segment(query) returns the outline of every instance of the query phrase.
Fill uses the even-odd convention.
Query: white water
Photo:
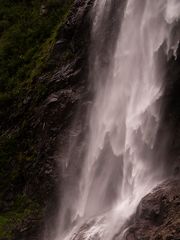
[[[180,15],[180,0],[128,0],[123,12],[119,3],[112,0],[96,0],[92,12],[93,21],[91,54],[90,61],[90,81],[94,81],[95,95],[94,103],[90,115],[88,145],[82,167],[81,177],[77,179],[65,190],[64,195],[58,233],[56,240],[105,239],[110,240],[121,228],[129,217],[134,213],[139,202],[147,193],[163,179],[163,166],[161,159],[157,159],[155,153],[157,135],[160,122],[161,98],[163,91],[163,64],[162,57],[171,51],[175,53],[178,43],[172,38],[172,30]],[[68,213],[71,228],[69,233],[65,232],[64,220]],[[116,8],[113,17],[120,19],[109,25],[113,19],[108,17],[111,9]],[[106,24],[111,27],[106,32]],[[90,222],[87,226],[82,224]],[[75,159],[67,159],[72,162]]]

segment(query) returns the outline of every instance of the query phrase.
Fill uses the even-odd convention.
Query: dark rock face
[[[57,201],[59,201],[57,191],[61,185],[62,176],[61,171],[61,163],[57,163],[56,158],[56,150],[63,152],[66,147],[73,124],[81,126],[84,121],[89,103],[89,98],[87,78],[88,70],[88,50],[90,35],[91,20],[88,14],[94,0],[76,0],[66,20],[64,25],[59,28],[57,35],[57,40],[51,52],[49,59],[40,76],[33,79],[34,90],[27,92],[26,97],[22,100],[22,104],[17,113],[13,113],[11,117],[1,123],[0,129],[5,132],[16,133],[16,149],[20,149],[21,153],[19,156],[20,162],[16,163],[12,162],[8,171],[12,173],[14,164],[18,165],[17,175],[7,187],[7,191],[2,193],[2,201],[0,201],[0,211],[3,212],[11,211],[12,206],[15,205],[16,197],[20,195],[28,197],[27,206],[29,202],[31,198],[32,206],[30,215],[21,220],[20,223],[14,225],[12,236],[7,238],[16,240],[41,239],[41,235],[45,222],[47,213],[49,221],[47,224],[50,228],[54,223],[54,218],[50,216],[56,215],[58,206]],[[81,114],[81,118],[75,123],[74,122],[77,112]],[[38,96],[36,89],[41,88]],[[22,198],[22,203],[17,202],[21,206],[24,200]],[[38,202],[38,208],[34,203]]]
[[[180,87],[180,70],[179,66],[180,62],[180,44],[174,57],[173,55],[166,60],[167,56],[165,55],[163,49],[163,56],[162,58],[164,62],[165,73],[164,78],[164,93],[162,97],[162,101],[163,105],[161,109],[161,120],[160,125],[159,132],[156,143],[156,161],[158,162],[160,158],[163,159],[163,163],[165,167],[165,173],[166,177],[176,176],[180,174],[180,115],[180,93],[179,95]],[[179,33],[179,31],[180,21],[175,28],[175,32]]]
[[[128,240],[176,240],[180,239],[180,183],[179,179],[175,180],[170,180],[163,183],[159,186],[153,190],[153,192],[144,197],[138,206],[136,214],[132,217],[130,226],[127,231],[125,239]]]
[[[29,195],[37,195],[37,198],[41,198],[41,202],[45,206],[47,214],[51,216],[55,216],[58,209],[57,199],[58,201],[57,190],[61,184],[62,177],[61,168],[61,163],[56,162],[56,150],[62,154],[69,140],[69,137],[77,112],[82,115],[76,124],[81,126],[85,118],[89,100],[87,77],[88,72],[87,55],[88,47],[89,43],[90,25],[89,11],[93,1],[91,0],[85,1],[79,0],[76,1],[64,26],[60,28],[58,35],[58,39],[52,51],[47,67],[40,77],[34,80],[34,85],[38,81],[48,88],[46,98],[35,107],[30,122],[30,131],[36,136],[35,143],[37,150],[37,160],[34,164],[34,166],[30,166],[30,170],[28,173],[28,180],[26,184],[26,188]],[[18,233],[16,239],[32,239],[32,227],[23,234]],[[53,219],[48,216],[49,221],[46,223],[50,229],[54,223]],[[34,235],[38,240],[37,234],[43,225],[42,223],[39,229],[36,225],[36,230]]]

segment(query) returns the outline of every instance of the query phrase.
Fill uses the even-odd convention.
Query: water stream
[[[180,1],[176,0],[130,0],[126,1],[114,0],[95,0],[91,15],[93,23],[90,55],[89,60],[90,71],[89,80],[93,83],[95,96],[89,119],[89,132],[87,145],[82,163],[80,177],[74,180],[64,193],[59,223],[57,240],[88,240],[93,239],[110,240],[119,232],[119,239],[123,239],[123,230],[120,231],[130,216],[134,213],[139,202],[156,185],[163,180],[163,159],[157,159],[156,154],[157,137],[161,114],[161,98],[164,88],[163,82],[165,57],[169,54],[175,54],[178,40],[173,38],[172,31],[180,15]],[[70,228],[67,230],[67,221]],[[67,159],[72,162],[75,159]]]

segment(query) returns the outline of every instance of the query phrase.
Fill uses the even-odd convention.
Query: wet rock
[[[126,237],[126,240],[135,240],[135,235],[133,233],[129,233]]]
[[[136,214],[132,218],[132,223],[128,230],[126,234],[125,239],[142,240],[176,240],[180,239],[180,183],[179,178],[175,180],[169,180],[163,183],[153,190],[153,192],[144,197],[138,206]]]
[[[53,93],[53,94],[50,95],[47,100],[47,104],[52,103],[58,101],[58,95]]]
[[[22,223],[24,224],[18,225],[17,226],[15,230],[14,229],[13,236],[14,234],[13,240],[37,240],[41,239],[42,235],[41,237],[40,230],[41,230],[43,225],[42,224],[39,220],[40,219],[27,219],[27,220]]]
[[[101,237],[99,233],[94,231],[94,232],[91,229],[92,228],[95,226],[96,222],[95,218],[94,220],[90,220],[90,221],[82,225],[79,229],[76,234],[69,239],[74,240],[84,240],[88,239],[97,240],[101,240]],[[93,232],[91,233],[90,233],[91,231]]]

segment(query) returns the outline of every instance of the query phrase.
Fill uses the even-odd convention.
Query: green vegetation
[[[11,239],[12,235],[14,229],[18,229],[19,226],[22,227],[24,223],[24,221],[35,216],[35,220],[41,217],[43,211],[38,202],[36,198],[29,198],[26,194],[19,192],[20,191],[15,192],[11,189],[11,185],[16,184],[16,185],[21,184],[21,177],[22,166],[25,162],[32,161],[34,156],[33,155],[29,156],[20,151],[23,146],[19,144],[18,138],[18,134],[11,135],[13,134],[6,134],[0,137],[0,208],[3,212],[0,212],[0,239],[3,238]],[[7,200],[3,198],[10,192],[11,196],[10,205],[7,210],[3,210]],[[30,139],[29,139],[23,144],[26,144],[28,148],[30,143],[29,144]],[[33,154],[33,151],[30,152]]]
[[[49,0],[45,1],[39,0],[19,0],[14,1],[10,0],[0,0],[0,102],[6,101],[15,95],[19,94],[20,90],[30,84],[32,79],[40,73],[47,61],[56,37],[57,30],[66,17],[70,6],[73,0],[66,1],[56,0]]]
[[[0,216],[0,238],[2,238],[11,239],[13,234],[13,230],[20,228],[27,227],[25,224],[26,224],[27,219],[32,218],[37,220],[41,218],[42,216],[41,208],[40,208],[39,204],[31,200],[25,195],[18,195],[16,198],[15,203],[13,206],[13,208],[9,211],[5,213]]]
[[[47,92],[47,87],[44,83],[38,82],[38,77],[46,67],[52,49],[56,40],[58,31],[64,22],[71,6],[73,0],[0,0],[0,120],[0,128],[1,132],[0,137],[0,239],[12,239],[13,230],[23,226],[25,220],[29,218],[41,218],[43,214],[43,207],[40,200],[35,196],[27,196],[21,188],[21,183],[26,174],[23,171],[27,163],[37,160],[35,145],[33,137],[28,134],[28,118],[24,109],[23,111],[23,101],[30,91],[33,101],[31,107],[43,97]],[[8,207],[4,207],[6,204],[6,195],[10,190],[12,195]],[[16,186],[20,189],[11,190],[11,186]],[[17,116],[21,116],[23,112],[23,116],[15,120]],[[36,79],[35,84],[32,80]],[[14,127],[15,123],[18,126]]]

